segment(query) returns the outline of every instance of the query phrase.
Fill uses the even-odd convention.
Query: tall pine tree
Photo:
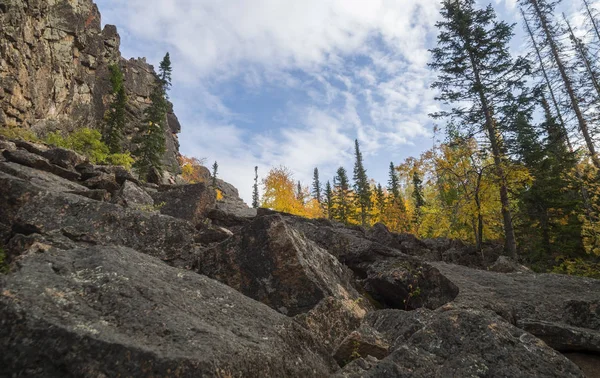
[[[327,218],[329,219],[333,219],[333,213],[334,201],[332,188],[330,182],[331,181],[327,181],[324,194],[325,196],[325,210],[327,214]]]
[[[125,90],[123,74],[120,67],[116,64],[109,66],[113,100],[105,117],[105,128],[103,137],[105,143],[109,148],[110,152],[114,154],[123,152],[121,145],[123,138],[123,133],[126,123],[126,110],[127,98]]]
[[[212,183],[213,187],[217,188],[217,179],[218,169],[218,165],[217,161],[215,161],[212,167]]]
[[[171,71],[168,53],[160,64],[159,74],[150,95],[151,104],[145,109],[140,143],[135,153],[137,159],[135,166],[141,179],[146,180],[153,169],[158,175],[162,174],[162,158],[166,150],[165,129],[166,131],[166,116],[168,109],[168,103],[166,99],[166,92],[171,84]]]
[[[364,167],[362,154],[360,150],[357,138],[355,141],[355,154],[354,177],[353,175],[354,183],[354,188],[356,196],[355,198],[357,206],[359,210],[360,220],[362,226],[366,226],[369,212],[371,205],[371,193],[367,175]]]
[[[255,172],[254,182],[253,189],[252,206],[253,208],[257,208],[259,207],[259,203],[260,197],[259,199],[258,180],[258,166],[255,166],[254,170]]]
[[[440,30],[437,47],[431,50],[434,58],[430,66],[439,71],[437,80],[432,86],[440,91],[439,99],[446,104],[455,106],[450,110],[436,113],[434,117],[450,118],[452,124],[461,126],[465,134],[472,134],[484,131],[487,137],[492,154],[499,183],[505,238],[505,248],[509,255],[516,257],[517,248],[509,200],[509,194],[505,171],[505,155],[503,143],[503,132],[507,123],[515,118],[514,110],[515,100],[525,88],[524,76],[528,73],[528,65],[526,60],[521,58],[513,59],[509,52],[509,43],[513,33],[513,26],[498,20],[491,5],[483,9],[476,9],[475,0],[445,0],[442,4],[441,14],[444,19],[436,24]]]
[[[336,175],[334,178],[334,219],[344,224],[348,224],[352,211],[352,201],[348,177],[346,171],[343,167],[339,167]]]
[[[312,194],[314,199],[319,203],[321,203],[322,192],[321,183],[319,177],[319,173],[318,168],[314,168],[313,177],[313,181]]]

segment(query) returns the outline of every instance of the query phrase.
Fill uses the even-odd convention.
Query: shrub
[[[587,277],[593,278],[600,279],[600,263],[596,263],[591,261],[587,261],[581,258],[577,258],[573,259],[566,259],[562,261],[559,265],[553,267],[552,272],[555,273],[571,275]]]
[[[102,141],[102,137],[99,131],[88,128],[82,128],[72,133],[65,137],[59,132],[55,132],[49,133],[45,140],[49,144],[59,147],[72,149],[88,157],[92,163],[118,165],[122,165],[129,170],[134,162],[133,158],[129,152],[121,153],[111,154],[106,144]]]
[[[39,138],[31,131],[27,129],[20,127],[2,126],[0,129],[0,135],[1,135],[9,139],[21,139],[32,142],[39,141]]]

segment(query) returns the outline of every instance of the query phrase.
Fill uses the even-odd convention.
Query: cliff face
[[[41,135],[57,129],[69,131],[81,127],[101,128],[103,119],[109,100],[110,85],[108,66],[115,63],[119,64],[124,73],[128,102],[128,127],[125,131],[126,147],[130,148],[132,138],[138,130],[138,125],[143,115],[143,110],[149,103],[149,94],[155,79],[154,68],[143,59],[124,59],[119,52],[120,40],[116,27],[108,25],[101,29],[101,17],[97,6],[90,0],[0,0],[0,126],[20,126],[29,128]],[[168,125],[165,135],[167,146],[164,162],[166,169],[177,174],[179,170],[177,133],[181,130],[176,116],[171,113],[168,117]]]

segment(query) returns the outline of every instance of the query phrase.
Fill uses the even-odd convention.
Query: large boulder
[[[83,156],[72,150],[57,147],[49,149],[41,155],[48,159],[51,163],[70,170],[74,170],[76,166],[85,163],[88,159],[84,156]]]
[[[127,209],[115,204],[95,201],[84,197],[65,193],[49,193],[42,193],[31,199],[19,209],[14,223],[18,227],[32,233],[47,235],[57,231],[74,241],[87,244],[114,245],[130,247],[142,252],[158,257],[176,266],[190,266],[195,260],[196,252],[193,239],[195,230],[191,224],[185,221],[153,212]]]
[[[3,376],[52,377],[84,376],[89,377],[144,376],[169,377],[326,377],[335,369],[335,364],[306,331],[292,320],[220,283],[195,273],[170,267],[157,259],[123,247],[96,247],[67,250],[50,249],[44,253],[31,253],[21,258],[18,270],[0,279],[0,364]]]
[[[242,218],[251,218],[257,216],[257,210],[249,207],[240,197],[237,189],[232,185],[222,180],[218,179],[216,181],[216,187],[220,192],[220,197],[216,203],[216,209],[217,209],[227,214]]]
[[[215,194],[214,189],[204,183],[193,184],[174,186],[164,186],[160,187],[158,192],[152,194],[154,203],[162,214],[168,215],[186,220],[195,225],[204,223],[204,222],[209,211],[215,207]]]
[[[353,377],[438,377],[442,376],[455,377],[557,377],[584,377],[583,373],[575,364],[534,336],[512,325],[492,312],[482,310],[460,309],[448,306],[434,311],[423,309],[417,311],[387,310],[373,312],[366,316],[365,322],[389,338],[391,342],[390,354],[378,363],[364,365],[364,369],[357,369],[357,364],[351,364],[346,373],[342,372],[338,376]]]
[[[493,311],[517,326],[545,341],[550,346],[562,352],[587,352],[600,353],[600,280],[556,274],[510,273],[501,273],[472,269],[466,267],[438,262],[433,264],[439,271],[459,288],[459,293],[453,304],[460,307],[486,309]]]
[[[128,207],[133,209],[152,210],[154,209],[154,202],[152,197],[143,189],[131,181],[125,181],[113,198],[113,202],[125,207]]]
[[[198,272],[221,281],[248,296],[264,303],[284,314],[291,316],[300,315],[300,321],[320,335],[327,344],[333,349],[334,340],[345,336],[351,329],[356,328],[370,306],[356,291],[352,285],[350,271],[324,250],[320,248],[286,223],[280,214],[258,218],[247,225],[237,234],[214,247],[202,253],[195,268]]]
[[[16,150],[4,150],[2,153],[6,160],[22,165],[44,171],[49,172],[66,179],[73,181],[77,180],[81,177],[77,172],[52,164],[49,160],[42,156],[29,152],[24,149],[18,149]]]

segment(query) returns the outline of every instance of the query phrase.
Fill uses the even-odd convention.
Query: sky
[[[354,140],[359,140],[368,176],[385,185],[390,161],[397,164],[432,147],[434,138],[434,123],[427,115],[440,109],[430,85],[436,75],[427,66],[437,33],[435,23],[439,18],[439,0],[150,0],[97,0],[103,23],[116,25],[121,37],[121,52],[124,57],[144,57],[156,67],[166,52],[170,53],[173,69],[173,84],[169,95],[182,126],[179,136],[181,154],[206,160],[207,167],[218,161],[219,177],[233,184],[247,203],[251,202],[254,166],[259,166],[259,178],[265,177],[271,167],[283,165],[291,169],[304,186],[310,186],[314,167],[318,167],[322,181],[331,180],[340,165],[352,175]],[[510,22],[518,21],[516,0],[491,0],[501,18]],[[525,47],[521,27],[517,26],[513,48],[517,51]]]

